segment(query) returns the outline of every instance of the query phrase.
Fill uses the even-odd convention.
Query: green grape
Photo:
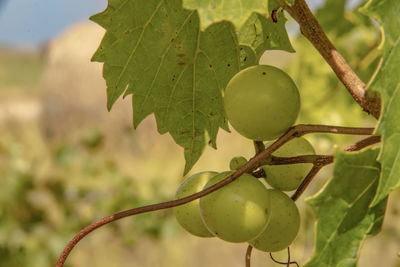
[[[238,169],[247,163],[246,157],[245,159],[243,156],[240,156],[232,158],[229,165],[231,170],[236,170]]]
[[[269,218],[270,201],[268,192],[265,186],[259,180],[248,174],[244,174],[232,182],[214,192],[201,198],[200,205],[201,216],[208,229],[216,236],[226,241],[233,242],[244,242],[252,239],[259,235],[265,228],[268,222]],[[234,172],[224,172],[212,178],[205,186],[205,188],[215,184]]]
[[[233,128],[242,135],[250,139],[259,141],[266,140],[272,140],[278,137],[288,130],[294,123],[298,115],[300,107],[300,96],[297,87],[292,79],[283,71],[275,67],[267,65],[257,65],[245,69],[236,74],[230,81],[226,88],[224,98],[224,106],[227,117]]]
[[[275,189],[269,189],[268,192],[270,196],[271,206],[270,220],[265,230],[256,238],[248,243],[258,249],[267,252],[275,252],[286,248],[293,242],[297,235],[300,224],[300,217],[298,209],[293,200],[284,193]]]
[[[174,207],[175,216],[179,224],[186,230],[192,234],[201,237],[212,237],[213,235],[205,226],[201,218],[200,214],[199,203],[199,198],[190,202],[180,206]],[[184,180],[181,184],[177,190],[175,197],[178,199],[191,195],[198,192],[202,190],[205,184],[214,176],[219,173],[215,172],[202,172],[193,175]]]
[[[299,164],[271,165],[267,165],[261,166],[266,175],[266,182],[276,189],[283,191],[288,191],[295,190],[301,183],[314,165],[310,163],[303,163]],[[311,155],[316,154],[312,146],[305,138],[299,137],[300,138],[295,138],[286,143],[277,150],[271,155],[281,157],[293,157],[303,155]]]

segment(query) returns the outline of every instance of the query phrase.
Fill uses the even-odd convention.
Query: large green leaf
[[[382,136],[382,150],[379,157],[382,167],[382,173],[378,188],[377,195],[373,203],[374,206],[387,197],[390,191],[400,186],[400,125],[399,121],[400,115],[400,76],[398,75],[400,64],[400,22],[399,18],[400,10],[400,1],[386,0],[371,0],[364,6],[363,11],[367,14],[373,17],[382,25],[383,31],[383,41],[380,47],[383,55],[380,67],[368,86],[368,90],[373,90],[379,92],[383,101],[383,109],[378,128],[377,133]]]
[[[169,132],[176,142],[183,147],[186,161],[185,173],[189,171],[200,156],[205,146],[209,142],[215,146],[215,140],[219,127],[228,129],[224,114],[222,102],[222,92],[232,76],[240,70],[240,51],[233,25],[226,21],[210,25],[207,29],[201,31],[197,11],[185,10],[180,0],[109,0],[108,9],[90,18],[107,30],[100,46],[92,59],[104,63],[103,74],[107,84],[108,108],[110,109],[116,100],[123,94],[132,94],[135,128],[147,116],[154,112],[160,134]]]
[[[317,219],[315,239],[315,250],[311,259],[307,262],[305,266],[310,267],[316,267],[325,266],[334,267],[338,266],[345,267],[356,266],[356,264],[361,243],[367,235],[376,234],[379,230],[382,223],[386,205],[386,198],[377,205],[372,208],[369,207],[374,198],[379,180],[380,166],[376,160],[379,150],[375,149],[370,149],[365,151],[351,154],[342,152],[336,153],[335,157],[334,176],[319,194],[308,200],[308,202],[312,207]]]

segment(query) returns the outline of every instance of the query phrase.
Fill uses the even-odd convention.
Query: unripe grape
[[[314,165],[311,163],[299,163],[295,164],[275,165],[267,165],[261,166],[266,175],[266,182],[276,189],[283,191],[289,191],[297,189],[306,176]],[[300,138],[295,138],[286,143],[278,149],[271,155],[281,157],[293,157],[303,155],[314,155],[315,152],[312,146],[305,138],[299,137]]]
[[[265,228],[268,222],[269,218],[270,201],[268,192],[265,186],[257,179],[250,175],[245,173],[234,181],[214,192],[201,198],[200,205],[201,216],[209,231],[218,237],[226,241],[233,242],[244,242],[252,239],[259,235]],[[205,186],[206,188],[215,184],[234,172],[225,172],[213,177]]]
[[[297,236],[300,224],[300,217],[298,209],[293,200],[284,193],[278,190],[273,189],[269,189],[271,204],[271,218],[265,230],[256,238],[249,242],[250,245],[260,250],[267,252],[272,252],[279,251],[288,247],[294,240]]]
[[[224,96],[224,106],[227,118],[235,130],[244,136],[250,139],[259,141],[266,140],[272,140],[278,137],[288,130],[294,123],[298,115],[300,107],[300,96],[297,87],[288,74],[281,70],[275,67],[267,65],[257,65],[245,69],[236,74],[227,85]]]
[[[239,156],[237,157],[232,158],[229,165],[231,170],[233,170],[233,171],[238,169],[247,163],[246,157],[245,159],[243,156]]]
[[[175,216],[179,224],[186,230],[192,234],[201,237],[212,237],[213,235],[206,227],[203,222],[200,215],[199,199],[197,199],[182,205],[173,208],[174,210]],[[179,199],[193,194],[198,192],[202,190],[205,184],[214,176],[219,173],[215,172],[202,172],[193,175],[184,180],[181,184],[177,190],[175,195],[176,199]]]

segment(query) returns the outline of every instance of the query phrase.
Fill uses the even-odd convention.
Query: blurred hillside
[[[90,62],[91,56],[96,49],[104,33],[101,28],[91,23],[77,24],[37,51],[18,51],[8,48],[1,48],[0,54],[0,266],[14,267],[27,266],[52,266],[64,246],[78,230],[94,220],[121,210],[172,199],[175,191],[182,178],[184,162],[182,149],[175,144],[169,135],[158,135],[152,115],[135,130],[132,129],[131,98],[120,99],[110,113],[106,109],[106,86],[101,74],[102,65]],[[131,266],[190,267],[203,266],[243,266],[246,244],[230,244],[214,239],[200,239],[187,235],[177,224],[170,210],[166,210],[124,219],[96,231],[78,245],[68,261],[68,266]],[[400,237],[400,194],[392,196],[384,228],[380,235],[367,241],[362,252],[360,266],[400,266],[397,256]],[[228,169],[229,161],[233,156],[242,155],[248,158],[253,154],[252,143],[235,133],[221,131],[218,137],[218,151],[208,148],[191,173],[206,170],[222,171]],[[312,252],[313,223],[312,214],[303,201],[305,197],[317,191],[330,176],[330,169],[325,169],[298,203],[302,211],[302,226],[301,233],[292,248],[292,258],[302,264]],[[324,136],[310,137],[318,152],[332,152],[332,143],[338,143],[340,148],[355,139],[338,138],[332,139]],[[292,72],[299,63],[287,55],[273,53],[264,55],[263,62],[270,64],[285,56]],[[252,266],[275,266],[266,254],[254,252]],[[350,119],[343,115],[348,110],[338,110],[335,115],[326,119],[331,123],[351,123]],[[322,110],[313,117],[302,116],[301,121],[322,120],[326,111]],[[315,90],[309,81],[301,80],[304,86]],[[333,97],[348,99],[335,91]],[[323,77],[319,81],[324,84],[332,81]],[[284,261],[285,253],[278,253],[278,258]],[[356,115],[356,120],[364,120],[363,115]],[[304,91],[311,96],[313,91]]]

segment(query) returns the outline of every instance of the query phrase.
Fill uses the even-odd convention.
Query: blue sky
[[[22,47],[36,47],[42,43],[47,41],[53,38],[70,26],[80,21],[88,20],[89,16],[104,10],[107,5],[107,0],[0,0],[0,46],[4,45]],[[308,0],[309,5],[314,9],[322,4],[325,0]],[[348,4],[355,4],[361,0],[348,0]]]
[[[105,9],[107,5],[107,0],[0,0],[0,45],[16,46],[23,47],[35,47],[59,34],[71,25],[84,20],[88,20],[88,17]]]

